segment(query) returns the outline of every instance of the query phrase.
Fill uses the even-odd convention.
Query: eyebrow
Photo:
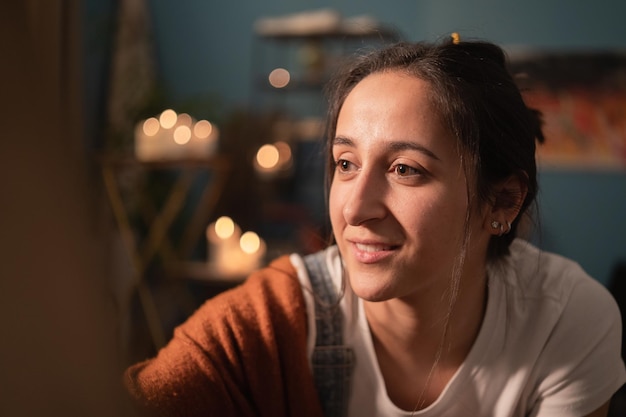
[[[386,144],[389,149],[396,152],[408,150],[415,151],[419,152],[437,161],[441,161],[441,159],[429,149],[421,145],[411,141],[391,141]],[[340,145],[355,147],[354,142],[349,138],[342,136],[337,136],[333,141],[333,146]]]

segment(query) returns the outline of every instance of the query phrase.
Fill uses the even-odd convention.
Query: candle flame
[[[151,136],[155,136],[158,132],[160,127],[159,122],[156,118],[152,117],[144,121],[143,126],[143,131],[145,135],[151,137]]]
[[[177,116],[177,119],[176,124],[191,127],[193,120],[191,116],[186,113],[182,113]]]
[[[166,129],[172,128],[176,123],[177,121],[177,115],[175,111],[171,109],[167,109],[161,113],[160,118],[159,116],[159,121],[162,127]]]
[[[212,124],[209,121],[205,120],[199,120],[194,126],[194,133],[197,137],[201,139],[205,139],[209,137],[211,135],[213,128]]]
[[[252,254],[258,251],[260,247],[260,237],[255,233],[250,231],[243,234],[240,239],[240,246],[243,251],[248,254]]]
[[[217,236],[222,239],[227,239],[231,237],[234,233],[235,229],[235,225],[232,219],[226,216],[222,216],[216,220],[215,225],[215,231]]]
[[[191,132],[190,128],[184,125],[181,125],[176,128],[173,135],[174,136],[174,140],[177,144],[182,145],[188,143],[191,137]]]

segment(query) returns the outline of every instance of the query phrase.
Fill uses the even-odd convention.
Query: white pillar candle
[[[188,148],[190,157],[197,159],[205,159],[216,153],[219,133],[218,127],[205,120],[201,120],[194,123],[192,129],[191,128],[192,133]]]
[[[239,244],[242,252],[242,262],[241,267],[245,274],[248,274],[261,267],[266,251],[266,243],[253,232],[246,232],[241,236]]]
[[[156,118],[150,118],[144,121],[141,121],[136,125],[134,135],[134,143],[135,157],[141,161],[152,161],[160,159],[162,155],[162,147],[163,145],[160,136],[160,124]]]
[[[177,113],[171,109],[167,109],[161,113],[159,117],[160,129],[158,134],[160,146],[160,152],[161,154],[159,159],[164,160],[168,160],[177,159],[181,151],[178,144],[174,141],[174,132],[178,119]]]
[[[231,277],[240,274],[240,266],[242,259],[242,252],[240,246],[241,229],[229,218],[224,216],[211,223],[207,229],[208,253],[208,261],[209,267],[217,276],[224,277]]]

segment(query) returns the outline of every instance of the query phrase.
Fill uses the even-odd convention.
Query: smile
[[[352,242],[353,254],[354,258],[359,262],[363,264],[373,264],[378,263],[387,259],[393,255],[399,246],[397,246],[379,243],[366,243]]]
[[[371,244],[355,243],[356,248],[360,251],[367,252],[373,252],[388,251],[393,249],[393,247],[392,246],[376,244]]]

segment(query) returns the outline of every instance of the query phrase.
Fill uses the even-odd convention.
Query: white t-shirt
[[[626,372],[620,356],[621,340],[621,318],[616,302],[602,285],[590,277],[574,262],[559,256],[540,251],[529,243],[518,239],[511,246],[511,257],[488,267],[488,298],[486,312],[480,332],[466,359],[436,401],[426,409],[413,413],[399,409],[389,400],[375,354],[362,303],[346,282],[345,295],[341,302],[344,318],[344,343],[354,349],[356,358],[348,416],[352,417],[373,416],[397,417],[401,416],[444,417],[583,416],[603,405],[626,380]],[[326,249],[327,264],[337,288],[341,285],[341,261],[336,246]],[[307,305],[309,325],[308,347],[310,358],[316,341],[313,298],[308,291],[303,291]],[[311,288],[301,256],[292,255],[291,260],[304,287]],[[416,399],[420,390],[416,386]]]

